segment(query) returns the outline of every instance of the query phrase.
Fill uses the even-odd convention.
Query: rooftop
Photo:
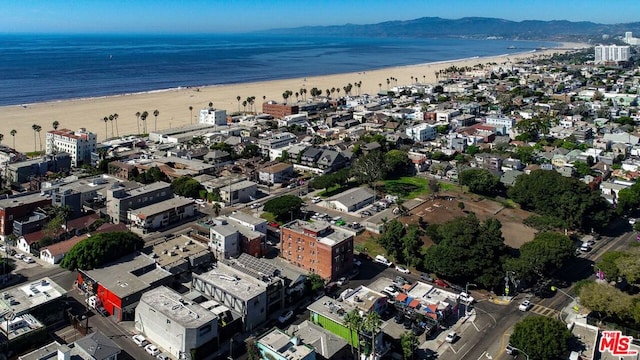
[[[184,198],[171,198],[131,211],[140,218],[144,218],[155,215],[163,213],[173,209],[180,208],[194,203],[195,201]]]
[[[340,302],[328,296],[324,296],[311,304],[307,307],[310,311],[332,320],[340,324],[343,324],[343,319],[346,314],[352,310],[357,309],[356,306],[349,302]],[[361,315],[364,314],[364,311],[360,310]]]
[[[368,189],[362,187],[358,187],[353,189],[348,190],[336,196],[331,199],[333,201],[339,202],[345,206],[348,207],[355,205],[374,197],[374,194]]]
[[[192,303],[178,293],[165,286],[162,286],[147,292],[142,295],[141,302],[145,303],[157,311],[161,313],[175,322],[186,328],[198,328],[217,319],[216,316],[211,312],[198,304]]]
[[[9,208],[16,207],[41,201],[49,199],[46,197],[41,195],[39,191],[31,194],[23,195],[0,199],[0,209],[4,209]]]
[[[236,182],[226,186],[221,186],[220,191],[224,192],[228,192],[229,190],[234,191],[244,189],[250,187],[258,185],[254,182],[246,180],[241,180],[243,181]]]
[[[359,286],[345,296],[343,301],[346,303],[349,303],[358,308],[366,312],[371,311],[374,307],[375,302],[379,299],[386,296],[378,292],[368,288],[364,286]]]
[[[223,263],[219,262],[216,269],[210,271],[202,274],[193,274],[194,278],[198,278],[212,285],[237,298],[247,301],[261,294],[266,291],[266,285],[259,280],[253,277],[231,267]]]
[[[228,215],[230,219],[246,223],[253,225],[258,225],[262,223],[266,222],[266,220],[240,211],[238,211]]]
[[[211,252],[207,248],[200,243],[184,235],[183,235],[155,245],[152,248],[152,256],[160,267],[166,268],[166,266],[186,262],[188,258],[196,256],[201,256]]]
[[[289,333],[300,338],[305,343],[315,348],[317,353],[326,359],[331,359],[338,352],[342,349],[347,346],[347,342],[342,338],[307,320],[298,325],[291,325],[288,330]]]
[[[171,276],[171,273],[157,266],[154,259],[146,255],[139,253],[132,253],[100,268],[82,271],[92,279],[111,291],[120,298],[123,298],[146,289],[155,283]]]
[[[259,343],[277,353],[288,360],[302,359],[304,358],[314,351],[314,349],[307,345],[302,344],[298,337],[292,337],[285,333],[279,329],[275,328],[258,340]]]
[[[34,281],[27,284],[23,284],[4,290],[0,299],[0,316],[5,314],[10,311],[18,316],[29,312],[31,309],[52,301],[65,295],[67,291],[47,277]]]

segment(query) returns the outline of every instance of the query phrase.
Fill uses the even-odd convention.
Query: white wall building
[[[199,124],[223,125],[227,125],[227,117],[226,110],[209,108],[200,110],[199,119]]]
[[[422,142],[431,140],[435,139],[437,134],[436,127],[429,124],[423,123],[412,127],[408,127],[405,131],[407,135],[417,142]]]
[[[594,62],[597,63],[611,62],[628,61],[630,57],[630,46],[604,45],[599,45],[595,47],[595,58]]]
[[[210,228],[210,241],[209,245],[216,255],[217,259],[237,257],[240,252],[240,234],[237,228],[232,225],[224,218],[213,219],[214,223]]]
[[[278,126],[281,127],[286,127],[294,125],[306,126],[307,124],[307,115],[305,114],[295,114],[291,115],[288,115],[283,118],[278,120]]]
[[[634,38],[632,32],[625,32],[625,35],[622,41],[629,45],[640,45],[640,38]]]
[[[135,312],[135,326],[137,330],[142,332],[149,340],[163,348],[174,357],[179,359],[186,358],[191,349],[195,349],[212,340],[218,336],[218,325],[217,318],[214,314],[198,304],[192,303],[178,293],[164,286],[143,293]]]
[[[497,131],[501,135],[506,135],[511,132],[512,129],[515,125],[516,121],[512,118],[504,116],[498,116],[495,115],[491,116],[487,116],[485,123],[488,125],[493,125],[499,130],[503,128],[506,133],[502,133],[502,131]]]
[[[97,141],[97,137],[96,133],[89,132],[84,128],[74,131],[67,129],[61,129],[48,131],[46,135],[46,154],[65,152],[70,154],[72,166],[79,166],[85,164],[89,164],[91,159],[91,153],[96,151]]]

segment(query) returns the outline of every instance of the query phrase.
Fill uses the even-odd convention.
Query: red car
[[[434,283],[439,286],[441,287],[448,288],[451,286],[446,282],[440,279],[435,279]]]
[[[279,224],[275,222],[272,222],[268,224],[270,226],[275,228],[279,228]]]

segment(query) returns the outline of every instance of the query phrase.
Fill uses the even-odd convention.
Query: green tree
[[[486,169],[468,169],[461,172],[459,176],[460,185],[468,186],[471,192],[484,195],[494,195],[498,190],[500,182],[498,176],[494,175]]]
[[[563,322],[553,318],[537,316],[531,316],[525,318],[516,324],[510,338],[510,343],[517,348],[528,355],[529,359],[546,360],[550,360],[558,358],[566,353],[568,349],[568,343],[572,337],[571,333]]]
[[[410,174],[413,169],[413,163],[409,158],[407,152],[400,150],[395,150],[395,149],[387,152],[384,156],[384,161],[389,174],[396,178],[406,174]]]
[[[580,177],[583,177],[587,175],[593,175],[594,173],[593,169],[586,163],[581,161],[575,161],[573,164],[575,169],[577,173]]]
[[[367,184],[371,186],[379,180],[384,179],[387,173],[382,152],[376,150],[368,153],[358,158],[352,166],[352,169],[351,173],[358,183],[363,184]]]
[[[619,257],[614,261],[619,271],[620,275],[624,277],[627,281],[633,284],[638,284],[640,281],[640,248],[636,247],[630,249],[625,253],[628,255]]]
[[[246,345],[248,360],[260,360],[261,358],[260,353],[255,337],[251,336],[245,341]]]
[[[606,316],[619,319],[624,321],[633,318],[633,310],[634,300],[632,296],[608,284],[592,281],[581,286],[578,294],[581,305],[591,310]]]
[[[402,251],[404,262],[408,267],[415,266],[420,262],[420,258],[416,255],[420,253],[423,243],[420,237],[420,229],[415,225],[413,225],[408,228],[405,235],[401,239]]]
[[[621,251],[609,251],[604,253],[599,261],[595,264],[594,268],[603,272],[606,279],[613,281],[617,281],[620,274],[617,264],[618,259],[629,255],[625,252]]]
[[[409,331],[402,334],[400,338],[403,355],[403,360],[413,360],[415,357],[415,353],[419,344],[418,339],[414,333]]]
[[[74,245],[64,258],[60,264],[61,267],[73,271],[78,269],[89,270],[100,266],[109,261],[113,261],[136,250],[141,250],[144,245],[143,239],[132,232],[125,231],[123,232],[109,232],[96,234]]]
[[[402,240],[406,233],[406,229],[402,223],[396,219],[395,219],[385,224],[383,233],[378,237],[377,242],[384,248],[388,255],[395,259],[397,262],[404,263],[403,244]]]
[[[265,203],[263,210],[272,214],[277,218],[281,220],[286,220],[289,214],[292,219],[294,214],[298,213],[303,203],[304,203],[302,199],[297,196],[293,195],[282,195],[284,196],[277,197],[270,200]]]
[[[247,144],[245,146],[240,154],[240,157],[245,159],[255,157],[260,155],[260,151],[259,147],[255,144]]]
[[[343,321],[344,325],[349,329],[350,343],[352,347],[352,355],[354,352],[354,348],[358,348],[358,358],[360,358],[360,353],[359,332],[363,329],[364,321],[362,317],[359,313],[357,309],[353,309],[344,315]],[[354,339],[354,331],[357,337],[358,338]]]
[[[471,145],[466,148],[466,153],[472,156],[479,152],[479,147],[474,145]]]
[[[189,176],[182,176],[172,181],[171,185],[174,192],[176,194],[186,197],[198,198],[200,194],[200,190],[202,190],[205,188],[198,181],[194,179]]]
[[[543,277],[549,277],[555,274],[573,255],[574,248],[573,243],[569,237],[559,233],[551,232],[544,232],[536,235],[533,240],[521,246],[519,258],[513,259],[509,261],[506,267],[510,270],[515,271],[520,279],[531,279],[536,276]]]
[[[538,214],[557,218],[562,220],[567,227],[589,231],[606,227],[610,220],[612,212],[611,207],[598,191],[592,191],[588,185],[574,178],[567,178],[554,171],[536,170],[527,175],[523,174],[518,177],[514,186],[509,189],[507,194],[525,210],[533,210]]]
[[[490,217],[482,224],[473,213],[463,217],[459,217],[434,228],[433,236],[437,238],[437,243],[426,250],[425,267],[440,276],[451,279],[459,283],[473,282],[485,287],[493,287],[500,283],[503,275],[502,268],[503,257],[506,251],[499,221]]]
[[[370,354],[376,354],[376,349],[375,345],[376,341],[376,337],[379,331],[382,324],[382,320],[379,314],[375,311],[369,311],[364,318],[363,329],[368,332],[371,337],[371,343]]]
[[[319,275],[315,273],[312,273],[307,276],[307,281],[309,285],[312,292],[312,293],[316,293],[324,287],[324,281]]]

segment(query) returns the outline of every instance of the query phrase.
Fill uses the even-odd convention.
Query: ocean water
[[[0,35],[0,105],[9,105],[150,91],[179,87],[226,84],[361,71],[388,67],[530,51],[540,47],[553,47],[554,43],[496,40],[353,38],[249,35],[5,35]]]

